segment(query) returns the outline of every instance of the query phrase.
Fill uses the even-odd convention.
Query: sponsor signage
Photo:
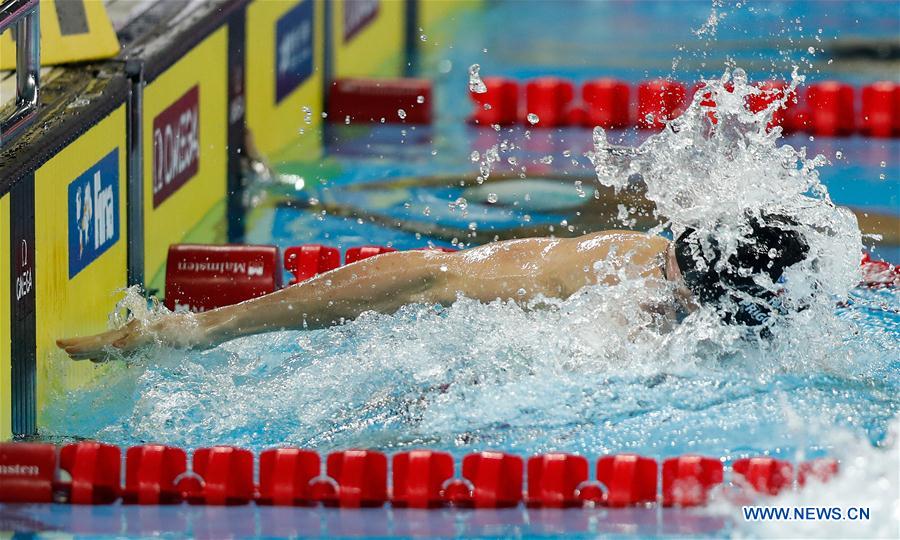
[[[350,41],[377,17],[380,7],[380,0],[345,0],[343,14],[343,40],[345,44]]]
[[[304,0],[277,20],[276,25],[275,63],[276,67],[276,103],[282,100],[311,76],[313,71],[314,35],[313,0]]]
[[[26,238],[18,238],[18,249],[15,254],[15,294],[16,306],[22,308],[21,310],[17,309],[16,314],[19,318],[30,313],[34,307],[33,297],[34,285],[34,256],[33,245]]]
[[[155,209],[198,173],[200,154],[199,86],[195,85],[153,119],[153,204]]]
[[[231,262],[221,261],[179,261],[176,266],[177,270],[181,272],[207,273],[215,277],[223,274],[227,274],[253,276],[264,276],[265,268],[263,261],[256,262],[252,261],[235,261]]]
[[[10,465],[0,465],[0,476],[40,476],[40,467],[33,465],[12,464]]]
[[[68,202],[69,278],[71,279],[117,242],[119,238],[119,165],[118,148],[116,148],[68,185]]]

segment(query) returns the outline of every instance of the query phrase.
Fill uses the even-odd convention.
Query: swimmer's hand
[[[207,345],[193,314],[179,313],[167,315],[151,321],[132,320],[120,328],[91,336],[67,338],[57,340],[57,346],[64,350],[73,360],[82,360],[89,359],[96,362],[100,362],[123,356],[145,345],[153,343],[183,348]]]

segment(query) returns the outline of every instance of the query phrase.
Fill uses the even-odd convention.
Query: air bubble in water
[[[491,204],[495,204],[498,200],[498,197],[496,193],[489,193],[487,196],[487,202]]]
[[[540,120],[538,115],[534,113],[528,113],[527,116],[527,121],[532,125],[536,125]]]
[[[402,108],[397,110],[397,114],[400,119],[405,119],[407,115],[406,111]]]
[[[461,197],[450,203],[448,203],[448,207],[452,210],[458,209],[464,212],[467,208],[468,204],[466,198]]]
[[[470,155],[470,160],[473,162],[478,162],[480,159],[480,155],[478,151],[477,150],[473,150]]]
[[[586,195],[586,193],[582,185],[582,181],[575,181],[574,183],[576,191],[576,192],[580,198],[584,198]]]
[[[418,95],[416,98],[416,102],[419,104],[423,104],[425,101],[425,97],[422,95]]]
[[[472,64],[469,68],[469,81],[468,83],[470,92],[478,94],[487,93],[487,88],[480,76],[480,64]]]

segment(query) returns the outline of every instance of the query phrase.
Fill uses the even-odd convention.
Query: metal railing
[[[40,27],[39,0],[0,0],[0,33],[15,25],[16,58],[16,98],[14,112],[7,118],[0,119],[0,146],[6,144],[29,125],[37,117],[38,105],[40,69]]]

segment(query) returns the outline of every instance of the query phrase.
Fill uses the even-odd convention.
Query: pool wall
[[[416,55],[419,29],[440,25],[453,10],[478,3],[417,0],[356,2],[315,0],[219,0],[193,3],[159,2],[118,31],[122,51],[114,60],[44,70],[39,117],[26,132],[0,150],[0,280],[11,285],[0,287],[0,440],[35,434],[41,425],[40,411],[50,395],[73,390],[104,374],[104,366],[71,362],[55,346],[55,338],[103,331],[119,297],[115,290],[136,284],[161,297],[166,251],[170,243],[242,241],[243,237],[240,161],[247,139],[270,159],[315,159],[322,152],[321,115],[326,87],[333,78],[349,76],[401,76]]]

